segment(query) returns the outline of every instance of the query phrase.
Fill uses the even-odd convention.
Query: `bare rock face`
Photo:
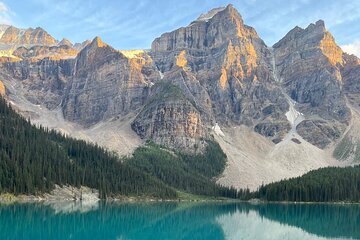
[[[359,109],[360,105],[360,59],[353,55],[344,54],[344,64],[342,68],[341,67],[341,71],[343,86],[343,91],[346,93],[347,99],[356,109]]]
[[[180,88],[170,83],[161,82],[154,86],[153,92],[148,102],[132,124],[132,128],[142,139],[152,140],[157,143],[175,149],[182,149],[195,150],[204,145],[202,138],[205,137],[205,129],[203,129],[200,113],[192,103],[185,96]]]
[[[5,96],[6,92],[6,89],[2,81],[0,81],[0,96]]]
[[[342,125],[322,120],[304,120],[297,126],[297,130],[302,136],[305,140],[320,148],[324,148],[339,138],[340,138],[343,132]]]
[[[1,77],[11,82],[20,83],[21,88],[26,92],[25,97],[34,104],[44,106],[51,110],[56,108],[61,104],[69,77],[72,76],[73,60],[50,60],[49,57],[38,61],[24,60],[25,61],[8,62],[2,63],[1,68],[2,70]]]
[[[324,22],[320,20],[314,24],[310,24],[305,30],[297,27],[290,31],[286,36],[273,46],[275,71],[280,82],[290,97],[298,103],[299,110],[310,120],[316,121],[304,122],[298,128],[298,133],[311,143],[321,148],[325,147],[340,136],[338,133],[330,137],[328,128],[337,130],[335,132],[343,133],[351,117],[350,111],[346,104],[345,97],[342,87],[343,83],[342,80],[341,69],[344,63],[342,50],[336,44],[330,33],[325,29]],[[320,119],[321,124],[315,124],[319,122],[315,119]],[[327,129],[319,126],[328,125]],[[316,131],[313,130],[316,125],[318,127]]]
[[[64,116],[67,120],[79,123],[85,126],[90,126],[102,120],[119,115],[123,115],[135,110],[144,104],[154,71],[149,66],[152,62],[141,62],[126,58],[123,54],[104,43],[97,37],[79,53],[75,61],[74,68],[74,74],[69,83],[63,104],[63,110]]]
[[[203,15],[186,27],[164,34],[153,42],[151,56],[161,72],[171,72],[165,75],[165,79],[180,87],[189,99],[193,99],[207,123],[213,124],[217,122],[228,125],[237,124],[245,124],[259,130],[258,132],[272,139],[281,139],[290,128],[290,124],[286,121],[285,114],[289,106],[284,96],[275,81],[271,67],[271,53],[253,28],[245,25],[240,15],[233,6],[229,5],[225,8],[214,9],[207,14]],[[172,73],[179,68],[184,70],[176,76]]]

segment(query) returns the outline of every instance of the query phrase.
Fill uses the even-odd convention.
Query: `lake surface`
[[[119,203],[107,204],[100,202],[96,203],[17,204],[9,205],[0,205],[0,239],[37,239],[110,239],[114,240],[137,239],[212,239],[216,240],[227,239],[247,239],[251,240],[272,239],[290,240],[323,239],[360,239],[360,205],[302,204],[262,204],[254,205],[245,203],[233,204],[211,203]]]

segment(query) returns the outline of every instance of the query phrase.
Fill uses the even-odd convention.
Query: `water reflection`
[[[99,201],[95,200],[91,200],[91,201],[63,201],[56,202],[58,201],[44,203],[45,206],[50,206],[55,212],[55,214],[59,214],[72,213],[77,212],[84,213],[97,210],[99,207]]]
[[[356,204],[357,205],[325,204],[270,204],[266,205],[261,205],[256,207],[256,211],[258,211],[259,215],[278,222],[289,225],[299,227],[308,232],[321,236],[335,238],[347,238],[360,239],[360,205]]]
[[[261,205],[239,204],[202,204],[180,203],[160,203],[106,204],[99,202],[96,206],[56,205],[27,204],[0,206],[0,239],[133,239],[283,239],[309,239],[348,238],[359,239],[360,206],[308,205]]]
[[[225,235],[225,239],[250,239],[273,240],[279,239],[283,240],[292,239],[311,240],[334,239],[358,239],[357,235],[360,227],[359,222],[347,222],[346,225],[351,225],[350,227],[338,226],[333,226],[332,223],[338,220],[337,219],[323,218],[322,214],[316,216],[314,212],[314,219],[308,218],[304,216],[302,210],[319,208],[324,210],[323,206],[310,206],[302,205],[297,213],[288,215],[289,212],[283,209],[294,208],[298,207],[295,205],[273,205],[253,206],[249,205],[244,208],[239,208],[239,210],[232,214],[226,214],[217,218],[218,223],[221,225]],[[347,219],[347,215],[338,215],[337,218]],[[278,220],[285,216],[288,221],[280,221]],[[309,231],[308,225],[312,229],[317,231]],[[336,210],[331,208],[324,208],[330,210]],[[266,210],[270,208],[270,213]],[[306,223],[306,228],[302,223]],[[265,214],[261,211],[265,210]],[[266,215],[269,213],[273,215]]]

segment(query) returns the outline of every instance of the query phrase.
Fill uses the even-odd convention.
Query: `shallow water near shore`
[[[320,204],[260,204],[238,203],[193,203],[185,202],[177,203],[173,202],[167,203],[113,203],[95,202],[91,203],[58,202],[54,203],[36,203],[0,205],[0,239],[60,239],[112,239],[116,240],[133,239],[269,239],[360,239],[360,205]]]

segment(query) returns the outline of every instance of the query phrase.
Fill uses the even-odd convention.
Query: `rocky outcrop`
[[[200,113],[193,104],[186,98],[181,89],[176,86],[169,83],[162,82],[153,87],[156,89],[143,109],[138,115],[132,124],[132,128],[141,138],[154,141],[159,144],[175,149],[187,149],[193,151],[204,145],[203,137],[205,137],[206,133],[202,123]]]
[[[342,51],[336,44],[332,36],[326,29],[322,20],[312,24],[305,29],[297,27],[290,31],[286,36],[273,46],[275,71],[280,82],[290,97],[298,103],[299,111],[303,113],[308,118],[316,121],[305,122],[299,126],[299,134],[312,143],[319,147],[323,148],[330,144],[337,136],[330,137],[327,128],[316,128],[317,130],[313,131],[315,125],[310,123],[316,123],[319,118],[327,124],[331,129],[336,128],[342,134],[351,118],[350,111],[346,104],[345,96],[342,87],[343,84],[340,69],[344,63]],[[307,132],[311,132],[312,136],[310,139]],[[325,125],[321,122],[321,126]]]
[[[0,96],[5,96],[6,92],[6,89],[2,81],[0,81]]]
[[[341,72],[344,92],[346,93],[347,99],[356,109],[360,109],[360,104],[359,106],[360,100],[360,59],[353,55],[344,54],[344,64],[342,68],[341,67]]]
[[[304,120],[298,125],[296,129],[299,134],[307,141],[320,148],[324,148],[333,142],[340,138],[345,129],[343,129],[341,124],[327,121],[323,120]]]
[[[38,61],[24,60],[25,61],[8,62],[2,63],[1,69],[2,69],[1,77],[11,82],[19,83],[24,90],[26,99],[36,105],[41,105],[49,109],[53,109],[57,107],[61,104],[63,97],[65,93],[65,89],[70,77],[72,76],[73,68],[73,60],[50,60],[49,57]]]

